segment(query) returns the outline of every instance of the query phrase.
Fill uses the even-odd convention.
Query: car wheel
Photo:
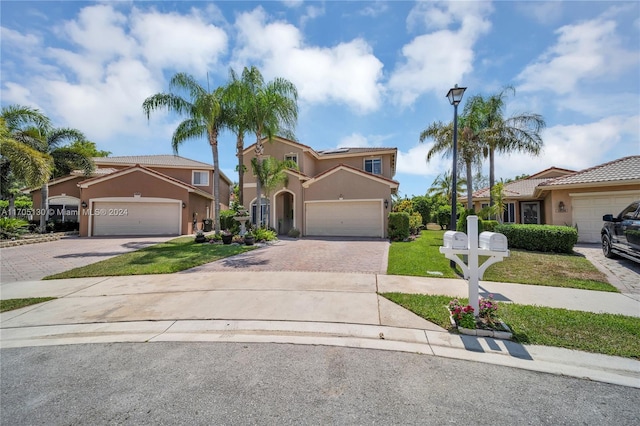
[[[603,234],[602,237],[602,248],[604,256],[608,258],[614,258],[615,256],[612,251],[611,241],[609,236],[607,234]]]

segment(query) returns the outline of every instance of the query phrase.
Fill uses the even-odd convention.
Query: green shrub
[[[567,226],[541,225],[513,224],[508,225],[499,225],[495,227],[495,232],[504,234],[507,237],[509,248],[518,248],[531,251],[568,253],[572,253],[574,245],[577,243],[578,233],[575,228]]]
[[[24,233],[28,232],[28,228],[29,222],[25,220],[16,218],[0,217],[0,238],[4,239],[8,239],[19,236]]]
[[[417,212],[413,212],[410,216],[410,230],[411,234],[416,235],[422,227],[423,226],[421,214]]]
[[[254,236],[256,241],[271,241],[276,239],[277,235],[275,231],[270,229],[261,228],[257,228],[252,231],[252,233]]]
[[[435,215],[436,222],[442,229],[446,229],[450,223],[451,219],[451,205],[440,205]]]
[[[496,232],[495,229],[499,224],[499,222],[495,220],[483,220],[482,223],[484,232],[485,231],[492,232]]]
[[[471,215],[475,215],[475,211],[472,209],[467,210],[463,210],[460,214],[456,226],[456,230],[463,232],[467,235],[467,217]],[[478,234],[484,230],[483,221],[482,219],[478,218]]]
[[[287,235],[292,238],[299,238],[301,233],[297,228],[292,228],[288,231]]]
[[[233,234],[238,234],[240,229],[239,222],[232,218],[237,214],[235,210],[221,210],[220,213],[220,222],[221,230],[227,230]]]
[[[410,215],[405,212],[392,212],[389,214],[388,237],[393,241],[400,241],[404,240],[408,238],[410,234]]]

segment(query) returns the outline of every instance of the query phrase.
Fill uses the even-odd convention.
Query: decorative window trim
[[[205,170],[192,170],[192,185],[197,186],[208,187],[209,185],[209,171]],[[206,182],[204,183],[194,183],[196,182],[195,178],[197,172],[201,177],[203,173],[206,177]]]
[[[299,165],[298,160],[298,153],[292,152],[291,152],[284,155],[284,161],[286,161],[289,159],[290,159],[296,163],[298,165]]]

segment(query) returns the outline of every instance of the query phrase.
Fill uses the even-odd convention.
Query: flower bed
[[[479,313],[477,317],[474,314],[474,309],[470,305],[462,306],[456,298],[452,300],[447,308],[450,313],[450,320],[452,328],[456,329],[462,334],[503,339],[511,339],[513,335],[509,327],[501,320],[497,317],[498,303],[493,299],[493,295],[489,294],[488,298],[481,298],[479,302]]]

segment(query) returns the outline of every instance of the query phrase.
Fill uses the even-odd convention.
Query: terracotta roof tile
[[[145,166],[159,166],[178,167],[197,168],[214,169],[211,164],[193,160],[175,155],[143,155],[141,156],[129,156],[107,157],[97,157],[93,158],[96,165],[112,165],[116,164],[123,165],[132,165],[139,164]]]
[[[540,186],[550,186],[593,183],[600,182],[616,182],[640,179],[640,156],[629,156],[580,171],[570,175],[550,180]]]
[[[503,190],[505,196],[509,198],[532,197],[537,186],[549,180],[550,179],[543,179],[527,178],[505,184]],[[484,188],[473,193],[473,198],[489,198],[490,195],[489,188]]]

